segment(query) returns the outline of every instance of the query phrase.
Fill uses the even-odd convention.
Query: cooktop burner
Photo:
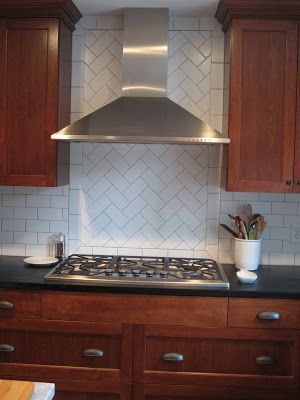
[[[196,289],[202,287],[210,287],[229,288],[229,283],[221,265],[210,259],[165,258],[157,257],[104,256],[73,254],[61,262],[56,266],[45,276],[45,280],[53,280],[76,284],[122,286],[184,288]]]

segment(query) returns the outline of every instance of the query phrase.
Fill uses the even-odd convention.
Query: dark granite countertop
[[[37,268],[24,265],[23,261],[24,257],[10,256],[0,256],[0,288],[32,289],[33,290],[52,290],[77,291],[107,293],[123,293],[173,295],[179,295],[237,297],[260,297],[281,298],[300,299],[300,266],[260,266],[257,272],[258,277],[255,283],[251,284],[241,284],[236,277],[236,268],[232,265],[222,265],[230,283],[230,289],[207,289],[191,290],[151,288],[135,288],[100,286],[70,285],[63,283],[45,281],[44,276],[52,269],[48,267]]]

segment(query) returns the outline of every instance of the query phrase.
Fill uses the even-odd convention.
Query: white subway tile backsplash
[[[38,188],[36,187],[19,186],[15,186],[13,190],[13,193],[17,195],[36,194],[38,193]]]
[[[29,207],[15,207],[13,213],[14,220],[15,219],[37,219],[37,208]]]
[[[13,218],[13,207],[0,207],[0,218]]]
[[[269,260],[270,264],[277,265],[294,265],[295,261],[295,256],[294,254],[286,253],[272,253],[271,251],[270,255],[270,259]]]
[[[69,206],[69,196],[65,196],[67,195],[63,196],[51,196],[50,200],[50,204],[51,208],[68,208]]]
[[[14,232],[14,238],[13,242],[17,244],[37,244],[37,233],[33,232]]]
[[[0,232],[0,243],[3,244],[9,244],[14,242],[13,239],[13,237],[14,233],[12,232],[2,232],[4,231]]]
[[[65,234],[68,233],[68,221],[50,221],[50,232],[54,232],[59,233],[61,232]],[[42,221],[40,222],[44,222],[46,221]]]
[[[60,208],[38,208],[38,219],[41,220],[61,220],[62,218],[62,209]]]
[[[289,215],[297,215],[298,209],[298,204],[295,202],[273,202],[272,205],[272,214]]]
[[[48,245],[42,244],[26,244],[25,247],[25,255],[28,256],[47,256],[51,255],[50,252],[50,248]]]
[[[286,228],[272,227],[271,230],[271,239],[288,240],[292,239],[291,238],[291,230],[290,228]]]
[[[0,186],[0,194],[13,194],[14,188],[15,187],[9,186]]]
[[[24,256],[25,254],[25,244],[2,244],[2,255],[9,256]]]
[[[44,195],[45,196],[35,195],[27,195],[26,198],[26,206],[29,207],[50,207],[50,196]]]
[[[26,231],[29,232],[49,232],[49,221],[39,220],[26,220]]]
[[[220,63],[220,65],[224,66],[224,38],[222,37],[213,37],[212,40],[212,63]]]
[[[177,30],[191,30],[198,31],[199,29],[199,17],[175,17],[174,20],[174,29]]]
[[[12,207],[25,206],[25,195],[8,195],[2,194],[2,206],[10,206]]]
[[[25,220],[6,219],[2,219],[2,231],[13,232],[19,232],[25,231]]]

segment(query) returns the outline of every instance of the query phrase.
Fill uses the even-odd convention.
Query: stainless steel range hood
[[[52,135],[52,139],[67,141],[81,141],[135,143],[173,143],[190,144],[213,143],[229,143],[229,139],[224,137],[217,131],[166,97],[167,93],[168,34],[168,9],[137,9],[125,9],[124,19],[123,78],[122,97],[101,108]]]

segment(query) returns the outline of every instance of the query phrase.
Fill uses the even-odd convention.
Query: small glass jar
[[[53,243],[53,253],[54,257],[60,260],[64,259],[65,257],[65,235],[62,233],[58,233],[60,234],[55,235]]]

